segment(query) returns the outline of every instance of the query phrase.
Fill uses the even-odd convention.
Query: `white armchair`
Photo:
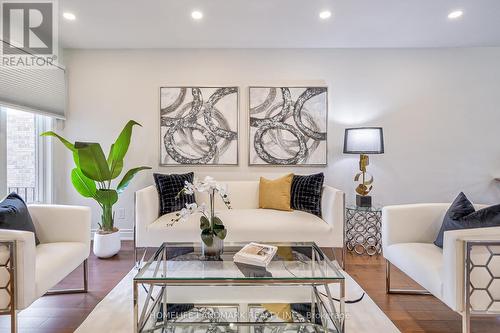
[[[32,232],[0,229],[0,314],[11,314],[11,331],[16,332],[16,311],[26,308],[41,296],[48,294],[87,292],[87,259],[90,253],[91,213],[88,207],[52,205],[29,205],[28,208],[37,232],[40,244],[36,246],[34,236]],[[83,288],[66,290],[49,290],[83,263],[84,270]]]
[[[383,208],[382,217],[382,238],[383,254],[386,259],[387,266],[386,273],[386,293],[419,294],[432,294],[452,309],[463,315],[463,332],[470,332],[470,314],[497,314],[492,310],[500,308],[500,227],[483,228],[449,231],[444,233],[443,250],[433,244],[439,231],[445,214],[451,204],[413,204],[411,205],[388,206]],[[391,264],[395,266],[423,287],[425,291],[393,289],[390,282]],[[483,285],[482,292],[474,294],[474,286]],[[480,270],[475,267],[474,262],[481,262]],[[486,206],[476,205],[476,210]],[[490,296],[498,291],[498,296]],[[488,270],[492,272],[499,272],[489,274]]]

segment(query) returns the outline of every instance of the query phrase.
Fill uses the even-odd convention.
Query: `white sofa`
[[[295,210],[290,212],[267,209],[259,209],[259,181],[229,181],[225,183],[228,188],[232,209],[228,210],[219,198],[216,204],[217,212],[228,230],[226,241],[231,242],[246,242],[253,241],[270,242],[289,241],[296,242],[313,241],[321,247],[343,247],[344,231],[344,193],[329,186],[324,186],[322,196],[322,218],[306,212]],[[172,226],[167,226],[175,216],[175,212],[159,217],[159,200],[157,191],[155,186],[149,186],[136,192],[135,203],[135,247],[158,247],[164,242],[200,242],[199,215],[192,215],[188,221],[176,223]],[[207,202],[207,197],[196,193],[196,203]]]
[[[463,315],[464,321],[464,332],[468,332],[470,319],[466,304],[466,284],[463,279],[467,276],[465,242],[470,241],[491,241],[500,243],[500,227],[481,228],[449,231],[444,233],[444,245],[442,249],[433,244],[440,229],[445,214],[451,204],[413,204],[410,205],[387,206],[383,208],[382,217],[382,236],[383,254],[387,261],[387,283],[386,288],[388,293],[398,293],[409,294],[424,293],[423,291],[401,290],[392,289],[390,282],[390,265],[394,265],[433,295],[442,301],[453,310]],[[472,301],[477,305],[489,301],[483,298],[486,293],[477,293]],[[500,273],[500,260],[490,263],[496,267],[490,268]],[[488,251],[484,250],[478,256],[489,255]],[[487,206],[484,205],[475,205],[476,210]],[[472,276],[481,280],[483,276]]]
[[[87,259],[90,253],[91,213],[89,207],[51,205],[28,205],[29,212],[32,218],[40,243],[36,246],[33,232],[0,229],[0,262],[3,266],[11,254],[6,245],[9,242],[15,242],[15,247],[12,251],[15,281],[13,290],[15,307],[11,309],[9,293],[0,292],[0,307],[3,313],[10,313],[12,317],[12,332],[16,331],[16,310],[25,309],[40,297],[48,293],[52,294],[87,291]],[[48,291],[83,263],[84,265],[84,285],[82,289],[77,289],[54,291]],[[5,267],[0,267],[0,285],[5,286],[10,278],[8,271]]]

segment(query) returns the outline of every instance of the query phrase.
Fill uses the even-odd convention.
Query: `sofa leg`
[[[342,266],[341,266],[344,271],[346,268],[346,245],[344,244],[342,248]]]
[[[137,247],[135,245],[135,240],[134,243],[134,259],[135,267],[137,267]]]
[[[147,247],[144,248],[144,252],[140,260],[138,258],[138,249],[136,241],[136,228],[134,224],[134,235],[133,239],[134,255],[134,260],[135,264],[134,267],[135,269],[139,269],[142,262],[143,262],[146,255],[147,249]]]
[[[134,256],[135,268],[138,269],[139,269],[140,264],[138,258],[138,249],[135,245],[134,243]]]
[[[391,266],[390,262],[386,259],[386,293],[389,294],[413,295],[430,295],[432,294],[425,290],[421,290],[399,289],[392,289],[391,286]]]
[[[391,275],[390,268],[390,263],[387,259],[386,261],[386,265],[385,276],[386,277],[385,282],[386,290],[386,294],[389,294],[390,292],[390,273]]]
[[[79,293],[87,293],[88,291],[88,259],[85,259],[83,263],[83,288],[71,289],[51,290],[46,293],[45,296],[54,295],[66,294]]]
[[[144,261],[147,253],[147,247],[143,248],[134,248],[135,265],[135,269],[139,269],[141,265]],[[143,249],[143,251],[142,255],[140,259],[138,259],[138,251],[139,249]]]
[[[138,248],[134,246],[134,256],[135,268],[137,269],[139,268],[138,255]]]
[[[333,258],[339,267],[343,270],[345,270],[345,265],[346,253],[345,246],[341,248],[340,249],[340,255],[339,252],[339,248],[335,247],[332,247],[330,248],[333,254]],[[340,259],[341,261],[338,260]]]
[[[83,265],[83,283],[84,287],[83,289],[86,294],[88,291],[88,259],[85,259]]]

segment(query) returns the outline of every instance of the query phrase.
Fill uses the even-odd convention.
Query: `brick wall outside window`
[[[7,115],[7,186],[10,188],[16,187],[27,188],[34,188],[36,185],[36,149],[35,126],[35,115],[30,113],[8,110]]]

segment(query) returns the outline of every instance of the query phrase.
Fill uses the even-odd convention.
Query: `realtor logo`
[[[53,22],[53,2],[4,2],[2,5],[3,54],[26,54],[26,53],[43,55],[52,54],[54,49]]]
[[[2,51],[0,55],[0,67],[15,67],[38,68],[42,67],[49,68],[57,68],[58,39],[57,35],[58,31],[58,15],[57,0],[32,0],[28,2],[20,0],[0,0],[1,17],[0,32],[1,37]]]

